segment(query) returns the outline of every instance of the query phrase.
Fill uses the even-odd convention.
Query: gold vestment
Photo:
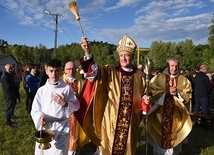
[[[90,141],[89,140],[89,139],[84,132],[82,128],[76,119],[75,115],[73,114],[69,117],[70,129],[69,146],[69,151],[75,151],[81,148]],[[79,97],[79,94],[83,86],[84,81],[82,79],[78,79],[73,82],[70,82],[66,75],[63,75],[63,79],[65,83],[71,87],[74,91],[77,97]],[[81,102],[80,105],[81,107]]]
[[[88,100],[91,102],[89,109],[88,108],[82,123],[83,123],[83,128],[88,137],[91,139],[94,144],[98,146],[100,150],[103,155],[111,155],[116,154],[117,150],[119,153],[121,149],[125,150],[124,155],[135,155],[137,141],[140,134],[140,128],[139,128],[142,117],[141,104],[141,99],[145,92],[145,74],[139,70],[135,70],[131,75],[123,75],[122,70],[119,66],[99,66],[99,69],[95,84],[96,84],[93,95],[93,98]],[[90,91],[92,90],[83,89],[83,91]],[[126,133],[122,131],[123,129],[128,131]],[[124,143],[126,146],[122,147]],[[128,83],[130,85],[125,85]]]
[[[175,76],[176,85],[178,94],[177,96],[173,96],[169,95],[163,96],[163,95],[166,91],[168,86],[167,81],[169,84],[170,78],[168,73],[166,70],[162,73],[157,75],[153,78],[150,81],[150,86],[149,84],[150,91],[152,95],[152,99],[151,103],[155,103],[156,101],[162,97],[164,97],[164,101],[163,105],[156,105],[154,104],[148,116],[148,132],[156,143],[161,147],[165,149],[167,149],[172,148],[176,146],[184,140],[190,132],[192,128],[192,122],[188,111],[191,98],[191,92],[192,90],[190,81],[185,77],[184,76],[179,74]],[[172,116],[169,117],[171,117],[170,121],[167,125],[169,126],[164,128],[163,124],[164,120],[163,119],[165,112],[166,114],[168,109],[169,111],[171,106],[172,111]],[[162,133],[167,133],[162,130],[169,130],[169,131],[167,136]],[[164,143],[168,139],[164,139],[164,137],[169,139],[168,140],[168,144]],[[168,108],[164,110],[163,108]],[[170,125],[168,124],[171,123]],[[170,104],[171,101],[171,105]]]

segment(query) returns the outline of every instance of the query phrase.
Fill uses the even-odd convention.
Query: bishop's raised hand
[[[84,37],[81,38],[81,46],[84,51],[85,51],[85,54],[86,56],[90,54],[91,53],[90,50],[90,42],[88,38],[84,36]]]

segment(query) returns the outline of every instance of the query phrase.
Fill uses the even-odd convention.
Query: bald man
[[[70,125],[70,133],[69,146],[68,155],[78,154],[80,152],[80,148],[85,144],[89,142],[89,140],[83,131],[79,124],[74,115],[71,115],[69,119]],[[82,88],[83,82],[81,79],[77,79],[76,77],[77,71],[77,67],[76,67],[74,62],[70,61],[65,64],[64,71],[63,79],[67,85],[71,86],[78,98],[78,95],[80,92]]]

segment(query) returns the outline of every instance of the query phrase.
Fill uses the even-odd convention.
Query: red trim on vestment
[[[86,112],[87,112],[90,105],[91,104],[94,93],[95,88],[96,84],[96,82],[91,82],[88,80],[87,79],[83,87],[79,97],[80,107],[80,109],[73,114],[76,116],[76,117],[81,126],[83,125],[84,120]]]
[[[92,71],[92,65],[96,64],[95,63],[94,59],[93,58],[93,57],[85,61],[84,60],[82,57],[80,60],[81,65],[84,72],[85,73],[91,73]]]

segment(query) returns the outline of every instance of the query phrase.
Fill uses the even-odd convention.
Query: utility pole
[[[58,25],[58,18],[59,14],[55,14],[55,33],[54,46],[54,57],[56,57],[57,47],[57,39]]]
[[[58,26],[58,17],[63,15],[59,14],[55,14],[48,12],[50,11],[45,11],[46,14],[54,16],[55,26],[55,31],[54,29],[55,34],[54,39],[54,52],[53,53],[54,57],[56,57],[57,49],[57,40]]]

